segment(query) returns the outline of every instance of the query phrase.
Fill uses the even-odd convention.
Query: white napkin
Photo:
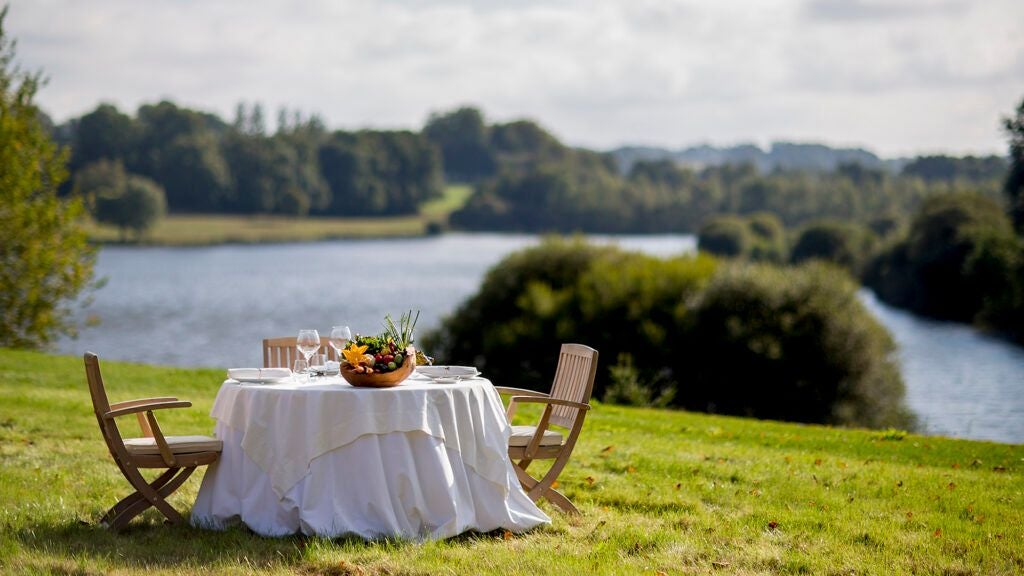
[[[289,368],[234,368],[227,371],[228,377],[235,380],[255,380],[278,379],[288,378],[292,374]]]

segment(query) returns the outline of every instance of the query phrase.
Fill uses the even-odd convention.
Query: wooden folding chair
[[[301,357],[296,347],[297,337],[284,337],[263,339],[263,368],[292,368],[295,360]],[[329,344],[329,337],[321,335],[321,346],[318,352],[326,355],[327,360],[338,361],[337,354]]]
[[[155,507],[173,524],[181,523],[184,518],[165,501],[192,474],[196,467],[213,463],[219,458],[222,448],[222,441],[208,436],[164,436],[154,414],[154,410],[189,407],[192,403],[172,397],[145,398],[109,404],[101,375],[98,357],[90,351],[84,354],[85,369],[95,414],[103,437],[116,464],[135,491],[121,500],[105,513],[99,522],[115,531],[123,528],[136,516],[151,507]],[[136,438],[123,438],[116,422],[117,417],[136,414],[143,436]],[[140,472],[140,468],[167,468],[154,480],[148,483]]]
[[[562,344],[550,394],[516,388],[496,387],[499,392],[512,395],[507,408],[507,416],[511,424],[518,403],[544,403],[544,409],[536,426],[513,426],[508,452],[514,462],[517,475],[528,495],[534,502],[543,497],[566,513],[579,514],[577,508],[563,495],[553,488],[554,482],[567,463],[581,431],[586,414],[592,408],[589,404],[597,369],[598,351],[582,344]],[[529,475],[527,469],[534,459],[554,459],[553,464],[540,480]],[[567,430],[567,437],[549,427],[553,425]]]

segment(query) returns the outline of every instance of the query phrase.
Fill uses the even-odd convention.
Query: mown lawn
[[[123,535],[110,534],[93,522],[128,489],[105,452],[89,402],[81,359],[0,349],[0,573],[83,574],[727,574],[1024,574],[1024,446],[932,438],[889,432],[845,430],[597,404],[571,464],[562,475],[561,488],[581,507],[582,517],[564,517],[545,504],[554,524],[525,534],[473,534],[438,543],[372,542],[295,537],[268,540],[240,528],[222,533],[162,525],[156,513],[148,513]],[[194,401],[194,408],[160,414],[163,426],[174,433],[210,433],[213,425],[207,414],[224,371],[167,368],[103,362],[104,374],[113,401],[169,393]],[[186,511],[199,486],[197,473],[171,502]]]
[[[472,188],[465,185],[448,185],[442,197],[424,204],[418,215],[372,218],[317,217],[291,217],[285,216],[210,214],[206,215],[180,214],[169,215],[160,221],[137,242],[142,244],[178,246],[238,243],[302,242],[343,238],[367,238],[420,236],[428,233],[431,224],[445,224],[449,213],[461,207],[472,193]],[[117,243],[122,240],[120,232],[116,227],[92,223],[88,227],[90,240],[100,243]],[[134,236],[129,236],[129,241],[136,242]]]

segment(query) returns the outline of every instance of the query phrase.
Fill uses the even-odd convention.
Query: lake
[[[379,333],[384,313],[396,316],[407,309],[420,310],[419,331],[434,328],[464,300],[477,291],[485,272],[507,254],[540,241],[535,235],[449,234],[424,238],[332,241],[305,244],[241,245],[186,248],[104,247],[97,260],[96,275],[108,283],[94,294],[94,303],[78,312],[80,324],[89,316],[101,318],[100,326],[83,328],[77,340],[63,339],[57,343],[57,353],[79,355],[88,349],[105,358],[166,365],[227,367],[256,366],[261,363],[261,342],[264,337],[294,335],[300,328],[315,328],[325,335],[334,324],[348,324],[355,332]],[[1015,443],[1024,442],[1024,350],[961,325],[924,319],[880,303],[869,291],[860,293],[867,308],[889,329],[900,347],[899,358],[907,390],[908,405],[918,415],[925,433]],[[695,238],[689,235],[588,237],[594,241],[661,256],[695,251]]]

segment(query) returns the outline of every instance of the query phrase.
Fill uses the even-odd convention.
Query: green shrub
[[[698,235],[698,246],[701,250],[717,256],[732,257],[743,257],[749,254],[753,240],[745,219],[735,216],[725,215],[709,219],[700,229]]]
[[[819,221],[804,228],[799,234],[791,252],[790,259],[792,263],[796,264],[815,259],[827,261],[846,269],[859,278],[864,265],[872,253],[876,239],[870,230],[854,223],[834,221]]]
[[[442,363],[475,364],[497,383],[548,391],[561,342],[578,342],[595,347],[602,354],[593,396],[610,401],[646,405],[670,402],[690,409],[800,421],[873,426],[906,426],[909,420],[902,406],[903,386],[892,358],[893,342],[859,303],[854,283],[840,269],[818,264],[793,269],[734,264],[719,272],[718,262],[707,256],[664,259],[551,238],[539,246],[510,255],[487,273],[480,290],[445,320],[439,330],[423,338],[424,348]]]
[[[690,380],[681,384],[677,402],[688,409],[783,420],[878,427],[908,425],[909,417],[902,404],[904,389],[893,355],[895,346],[884,328],[866,311],[856,296],[857,286],[842,270],[822,263],[814,263],[794,268],[780,268],[763,265],[735,264],[722,269],[704,292],[693,313],[687,346],[679,356],[690,369]]]

